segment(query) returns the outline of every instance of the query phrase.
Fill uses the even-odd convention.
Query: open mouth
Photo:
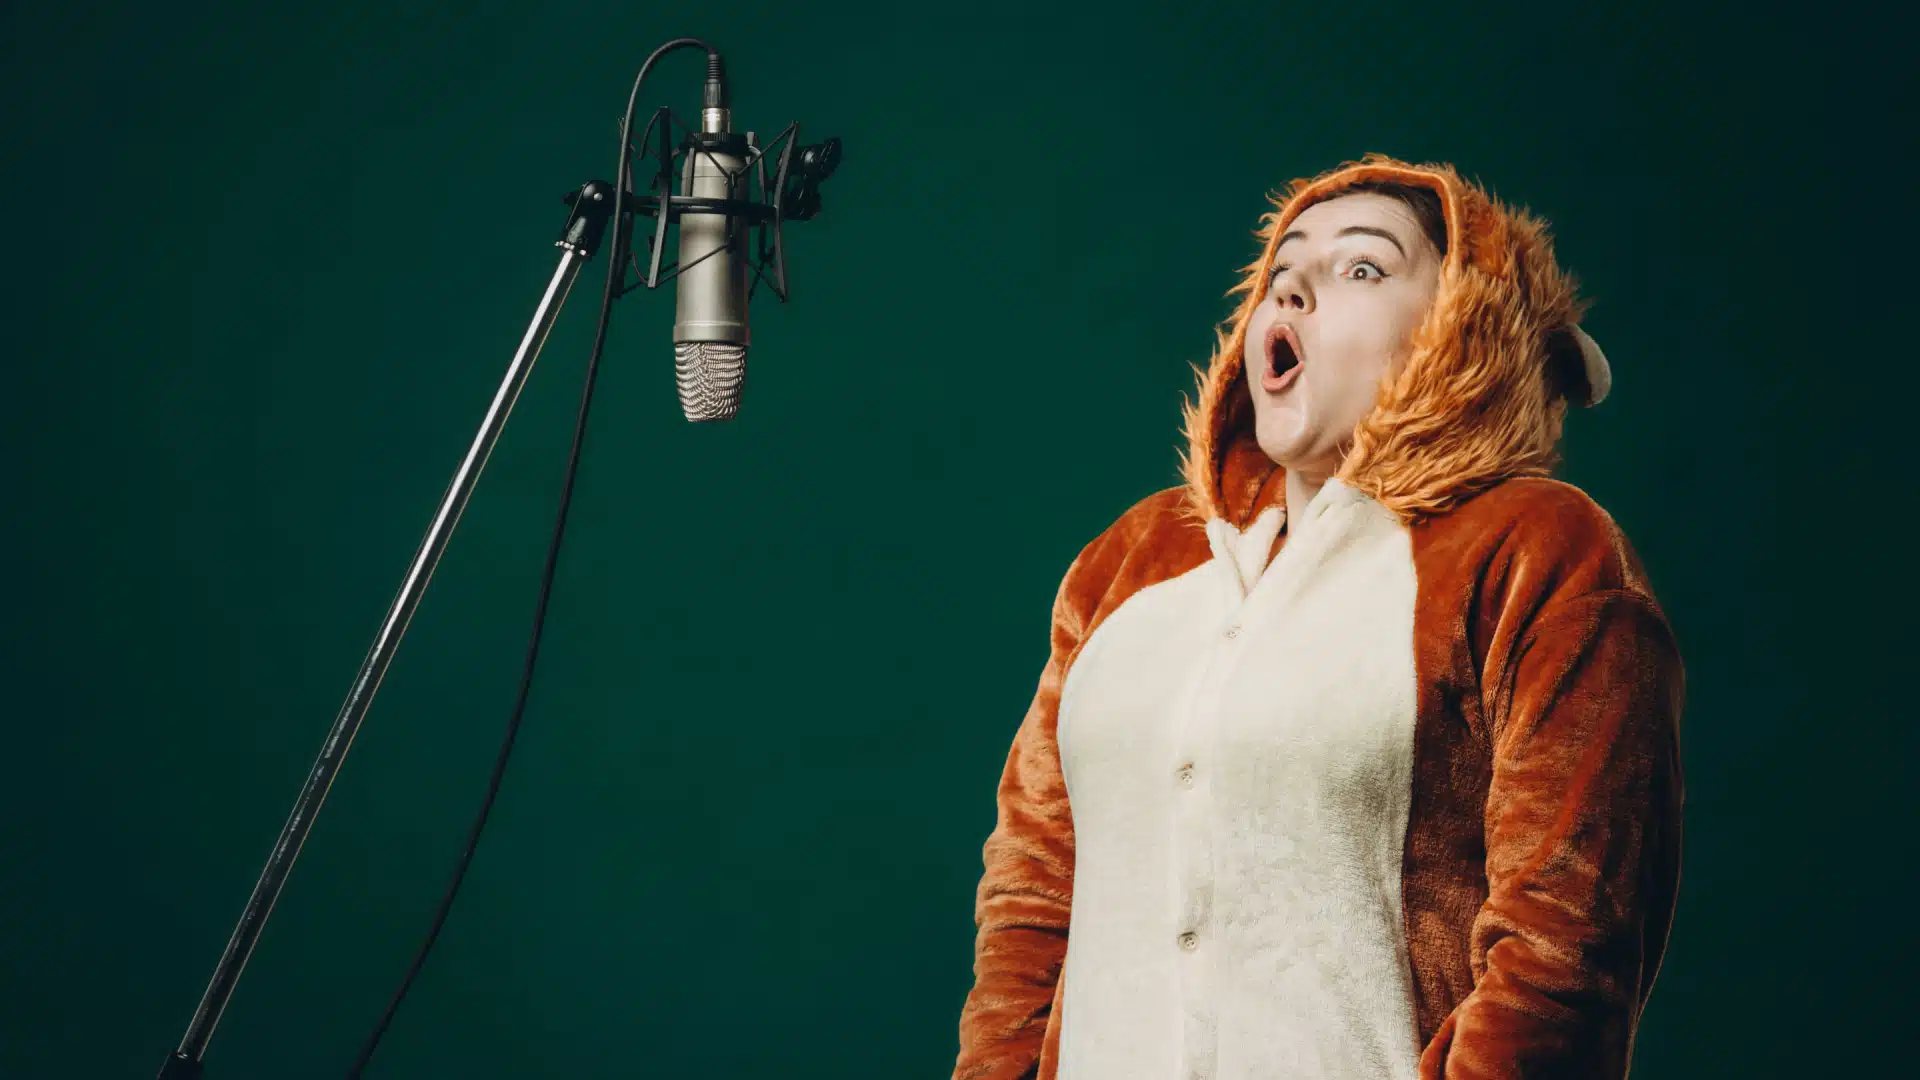
[[[1267,346],[1268,368],[1262,374],[1263,387],[1270,392],[1282,390],[1296,381],[1302,368],[1303,354],[1297,334],[1290,326],[1279,324],[1269,330],[1266,342]]]

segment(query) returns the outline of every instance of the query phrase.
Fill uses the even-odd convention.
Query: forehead
[[[1314,204],[1299,213],[1287,227],[1286,233],[1300,232],[1317,241],[1330,240],[1338,230],[1353,225],[1362,225],[1384,229],[1405,240],[1421,235],[1420,225],[1410,209],[1398,199],[1372,192],[1361,192],[1331,198]]]

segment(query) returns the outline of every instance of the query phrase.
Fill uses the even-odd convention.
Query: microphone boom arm
[[[198,1080],[205,1050],[331,786],[500,434],[579,272],[596,250],[612,213],[613,185],[594,181],[565,197],[573,208],[558,245],[564,251],[464,459],[447,488],[328,735],[233,932],[186,1033],[159,1071],[159,1080]]]

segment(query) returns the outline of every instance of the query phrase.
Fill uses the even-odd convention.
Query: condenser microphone
[[[747,222],[726,213],[686,211],[681,214],[674,339],[676,380],[683,412],[690,422],[726,421],[737,413],[745,379],[746,357],[749,344]],[[690,196],[720,200],[737,200],[736,179],[745,173],[744,143],[729,134],[729,103],[720,55],[710,52],[700,131],[686,155],[681,189]]]

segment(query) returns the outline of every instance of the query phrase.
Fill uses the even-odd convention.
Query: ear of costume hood
[[[1569,329],[1581,353],[1581,368],[1587,383],[1587,395],[1583,404],[1589,407],[1599,404],[1607,395],[1611,387],[1611,368],[1598,343],[1585,331],[1576,325]]]
[[[1408,520],[1433,512],[1511,476],[1547,474],[1555,464],[1562,409],[1547,389],[1555,377],[1570,405],[1596,405],[1612,387],[1609,365],[1599,346],[1578,324],[1585,307],[1573,278],[1557,266],[1545,222],[1502,204],[1444,164],[1416,165],[1372,154],[1269,196],[1274,208],[1255,231],[1263,249],[1228,295],[1242,296],[1236,312],[1216,333],[1216,348],[1207,370],[1198,374],[1198,399],[1185,407],[1187,449],[1182,462],[1192,515],[1224,518],[1238,525],[1257,507],[1245,492],[1269,488],[1258,479],[1237,479],[1257,449],[1244,362],[1247,322],[1265,294],[1277,240],[1306,207],[1358,184],[1379,181],[1430,189],[1439,196],[1446,224],[1447,247],[1433,307],[1413,338],[1411,355],[1358,429],[1340,477]],[[1568,357],[1563,375],[1549,375],[1556,351]]]

